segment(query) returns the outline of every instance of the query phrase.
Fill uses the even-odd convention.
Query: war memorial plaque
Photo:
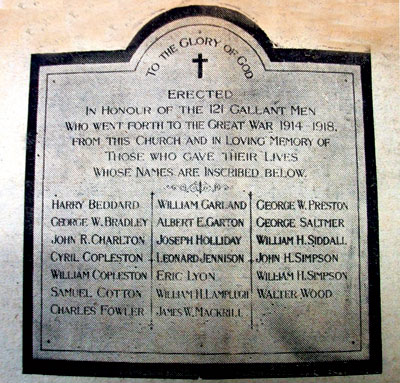
[[[24,371],[30,373],[81,375],[224,378],[379,373],[381,364],[376,186],[372,116],[370,58],[368,54],[274,48],[270,40],[253,22],[237,12],[217,7],[186,7],[168,11],[147,24],[124,51],[70,53],[32,56],[26,187],[24,290]]]

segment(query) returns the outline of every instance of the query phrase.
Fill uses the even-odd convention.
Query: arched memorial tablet
[[[264,32],[245,16],[225,8],[194,6],[169,10],[143,27],[126,50],[32,55],[27,161],[24,287],[24,371],[30,373],[118,376],[219,378],[378,373],[381,366],[376,185],[372,113],[370,59],[368,54],[275,48]]]

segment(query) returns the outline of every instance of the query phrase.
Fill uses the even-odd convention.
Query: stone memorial
[[[370,58],[369,54],[276,48],[261,29],[243,15],[225,8],[194,6],[169,10],[143,27],[125,51],[32,55],[26,186],[24,293],[24,368],[26,372],[73,375],[224,378],[378,373],[381,365],[376,185],[371,93]]]

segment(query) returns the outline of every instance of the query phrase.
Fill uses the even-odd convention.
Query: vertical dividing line
[[[253,329],[253,248],[252,239],[253,235],[252,220],[252,192],[249,192],[249,216],[250,220],[249,225],[249,233],[250,241],[249,245],[250,255],[250,291],[251,295],[250,302],[250,315],[251,329]]]
[[[152,330],[153,322],[153,260],[154,250],[153,246],[154,230],[153,224],[154,206],[154,192],[151,192],[151,229],[150,238],[151,242],[150,247],[150,272],[151,276],[150,283],[151,284],[150,289],[150,315],[151,317],[150,324]]]

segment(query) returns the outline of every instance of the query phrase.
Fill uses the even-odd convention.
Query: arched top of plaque
[[[168,12],[146,25],[130,45],[127,50],[133,52],[131,62],[135,70],[146,77],[161,77],[168,73],[168,78],[172,77],[176,80],[184,79],[193,82],[214,82],[220,79],[237,81],[237,77],[247,79],[259,78],[269,65],[269,60],[267,52],[271,50],[272,44],[263,32],[253,22],[236,12],[214,7],[190,7],[195,12],[189,13],[185,7],[182,15],[178,9],[172,11],[172,18]]]
[[[156,30],[166,25],[174,22],[191,18],[195,18],[198,20],[204,20],[208,18],[214,19],[214,23],[221,26],[221,24],[230,24],[240,28],[247,33],[258,42],[260,46],[264,48],[265,52],[271,52],[273,48],[273,44],[266,34],[259,28],[257,24],[239,12],[226,8],[214,6],[188,6],[186,7],[175,8],[161,14],[153,19],[144,26],[130,43],[127,49],[132,55],[141,43]],[[190,24],[190,21],[185,23]]]

